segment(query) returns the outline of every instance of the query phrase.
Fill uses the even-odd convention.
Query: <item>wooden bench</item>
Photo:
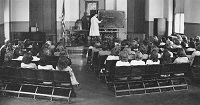
[[[152,65],[132,66],[128,66],[114,67],[113,71],[108,77],[107,82],[108,84],[112,84],[115,94],[116,97],[125,96],[133,94],[144,94],[160,92],[167,91],[188,90],[188,85],[185,78],[186,78],[186,72],[191,69],[190,68],[190,64],[188,63],[184,63],[180,64],[173,64],[161,65],[163,64],[157,65]]]
[[[67,99],[69,103],[70,102],[70,98],[74,91],[73,87],[71,83],[70,75],[68,71],[42,70],[31,69],[25,68],[4,67],[1,67],[0,70],[1,73],[0,78],[2,82],[3,86],[1,87],[3,87],[0,91],[4,93],[4,95],[8,94],[10,93],[15,95],[18,97],[25,95],[28,95],[33,97],[31,98],[37,99],[37,97],[49,97],[52,102],[54,98],[58,98]]]

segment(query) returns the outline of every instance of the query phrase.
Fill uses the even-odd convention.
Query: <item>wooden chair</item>
[[[72,94],[76,95],[75,94],[71,81],[70,76],[70,75],[68,71],[53,71],[53,80],[54,78],[53,82],[54,86],[52,94],[53,99],[54,98],[63,98],[68,100],[68,103],[71,95]]]
[[[53,71],[51,70],[46,70],[41,69],[34,71],[36,72],[38,84],[37,89],[35,93],[36,93],[36,96],[34,98],[37,96],[50,97],[52,101],[53,84]]]
[[[2,91],[9,94],[13,93],[15,95],[19,96],[21,88],[21,81],[22,83],[21,78],[21,76],[18,68],[10,67],[4,67],[2,72],[4,73],[3,78],[5,80],[3,84],[4,84],[4,89],[0,90]]]
[[[146,70],[147,65],[140,65],[136,66],[132,66],[130,77],[129,83],[130,91],[131,94],[144,94],[145,92],[145,88],[143,80],[145,80],[141,77],[144,75],[145,68]]]
[[[146,93],[150,93],[161,92],[160,87],[158,81],[159,77],[160,79],[160,74],[162,69],[162,65],[158,64],[156,65],[147,65],[143,72],[144,84],[146,91]]]
[[[194,61],[193,59],[193,64],[191,66],[191,71],[188,73],[190,73],[190,77],[194,80],[196,80],[200,79],[200,56],[195,56]]]
[[[116,62],[119,60],[106,60],[105,68],[106,72],[105,79],[107,84],[108,84],[112,83],[113,79],[113,75],[115,74],[115,70]]]
[[[35,98],[35,92],[36,92],[38,87],[37,86],[38,82],[37,80],[36,69],[26,68],[19,68],[20,74],[21,72],[22,86],[20,91],[20,95],[26,95],[26,94],[34,96],[33,98]]]
[[[130,95],[130,88],[128,83],[129,81],[131,69],[131,66],[121,66],[119,67],[115,67],[114,81],[113,82],[115,94],[116,97],[125,96]]]

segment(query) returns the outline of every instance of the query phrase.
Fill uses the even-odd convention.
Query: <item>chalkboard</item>
[[[102,23],[100,24],[99,25],[100,28],[124,28],[125,20],[125,12],[123,11],[107,10],[99,10],[99,20],[102,20],[103,19]]]

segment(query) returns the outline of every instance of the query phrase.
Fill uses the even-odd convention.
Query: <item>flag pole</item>
[[[65,45],[65,0],[63,0],[62,12],[61,23],[61,32],[63,41],[64,43],[64,47]]]

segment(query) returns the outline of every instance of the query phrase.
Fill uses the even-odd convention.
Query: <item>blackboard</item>
[[[102,23],[100,24],[99,25],[100,28],[124,28],[125,20],[125,12],[123,11],[107,10],[99,10],[99,20],[102,20],[103,19]]]

